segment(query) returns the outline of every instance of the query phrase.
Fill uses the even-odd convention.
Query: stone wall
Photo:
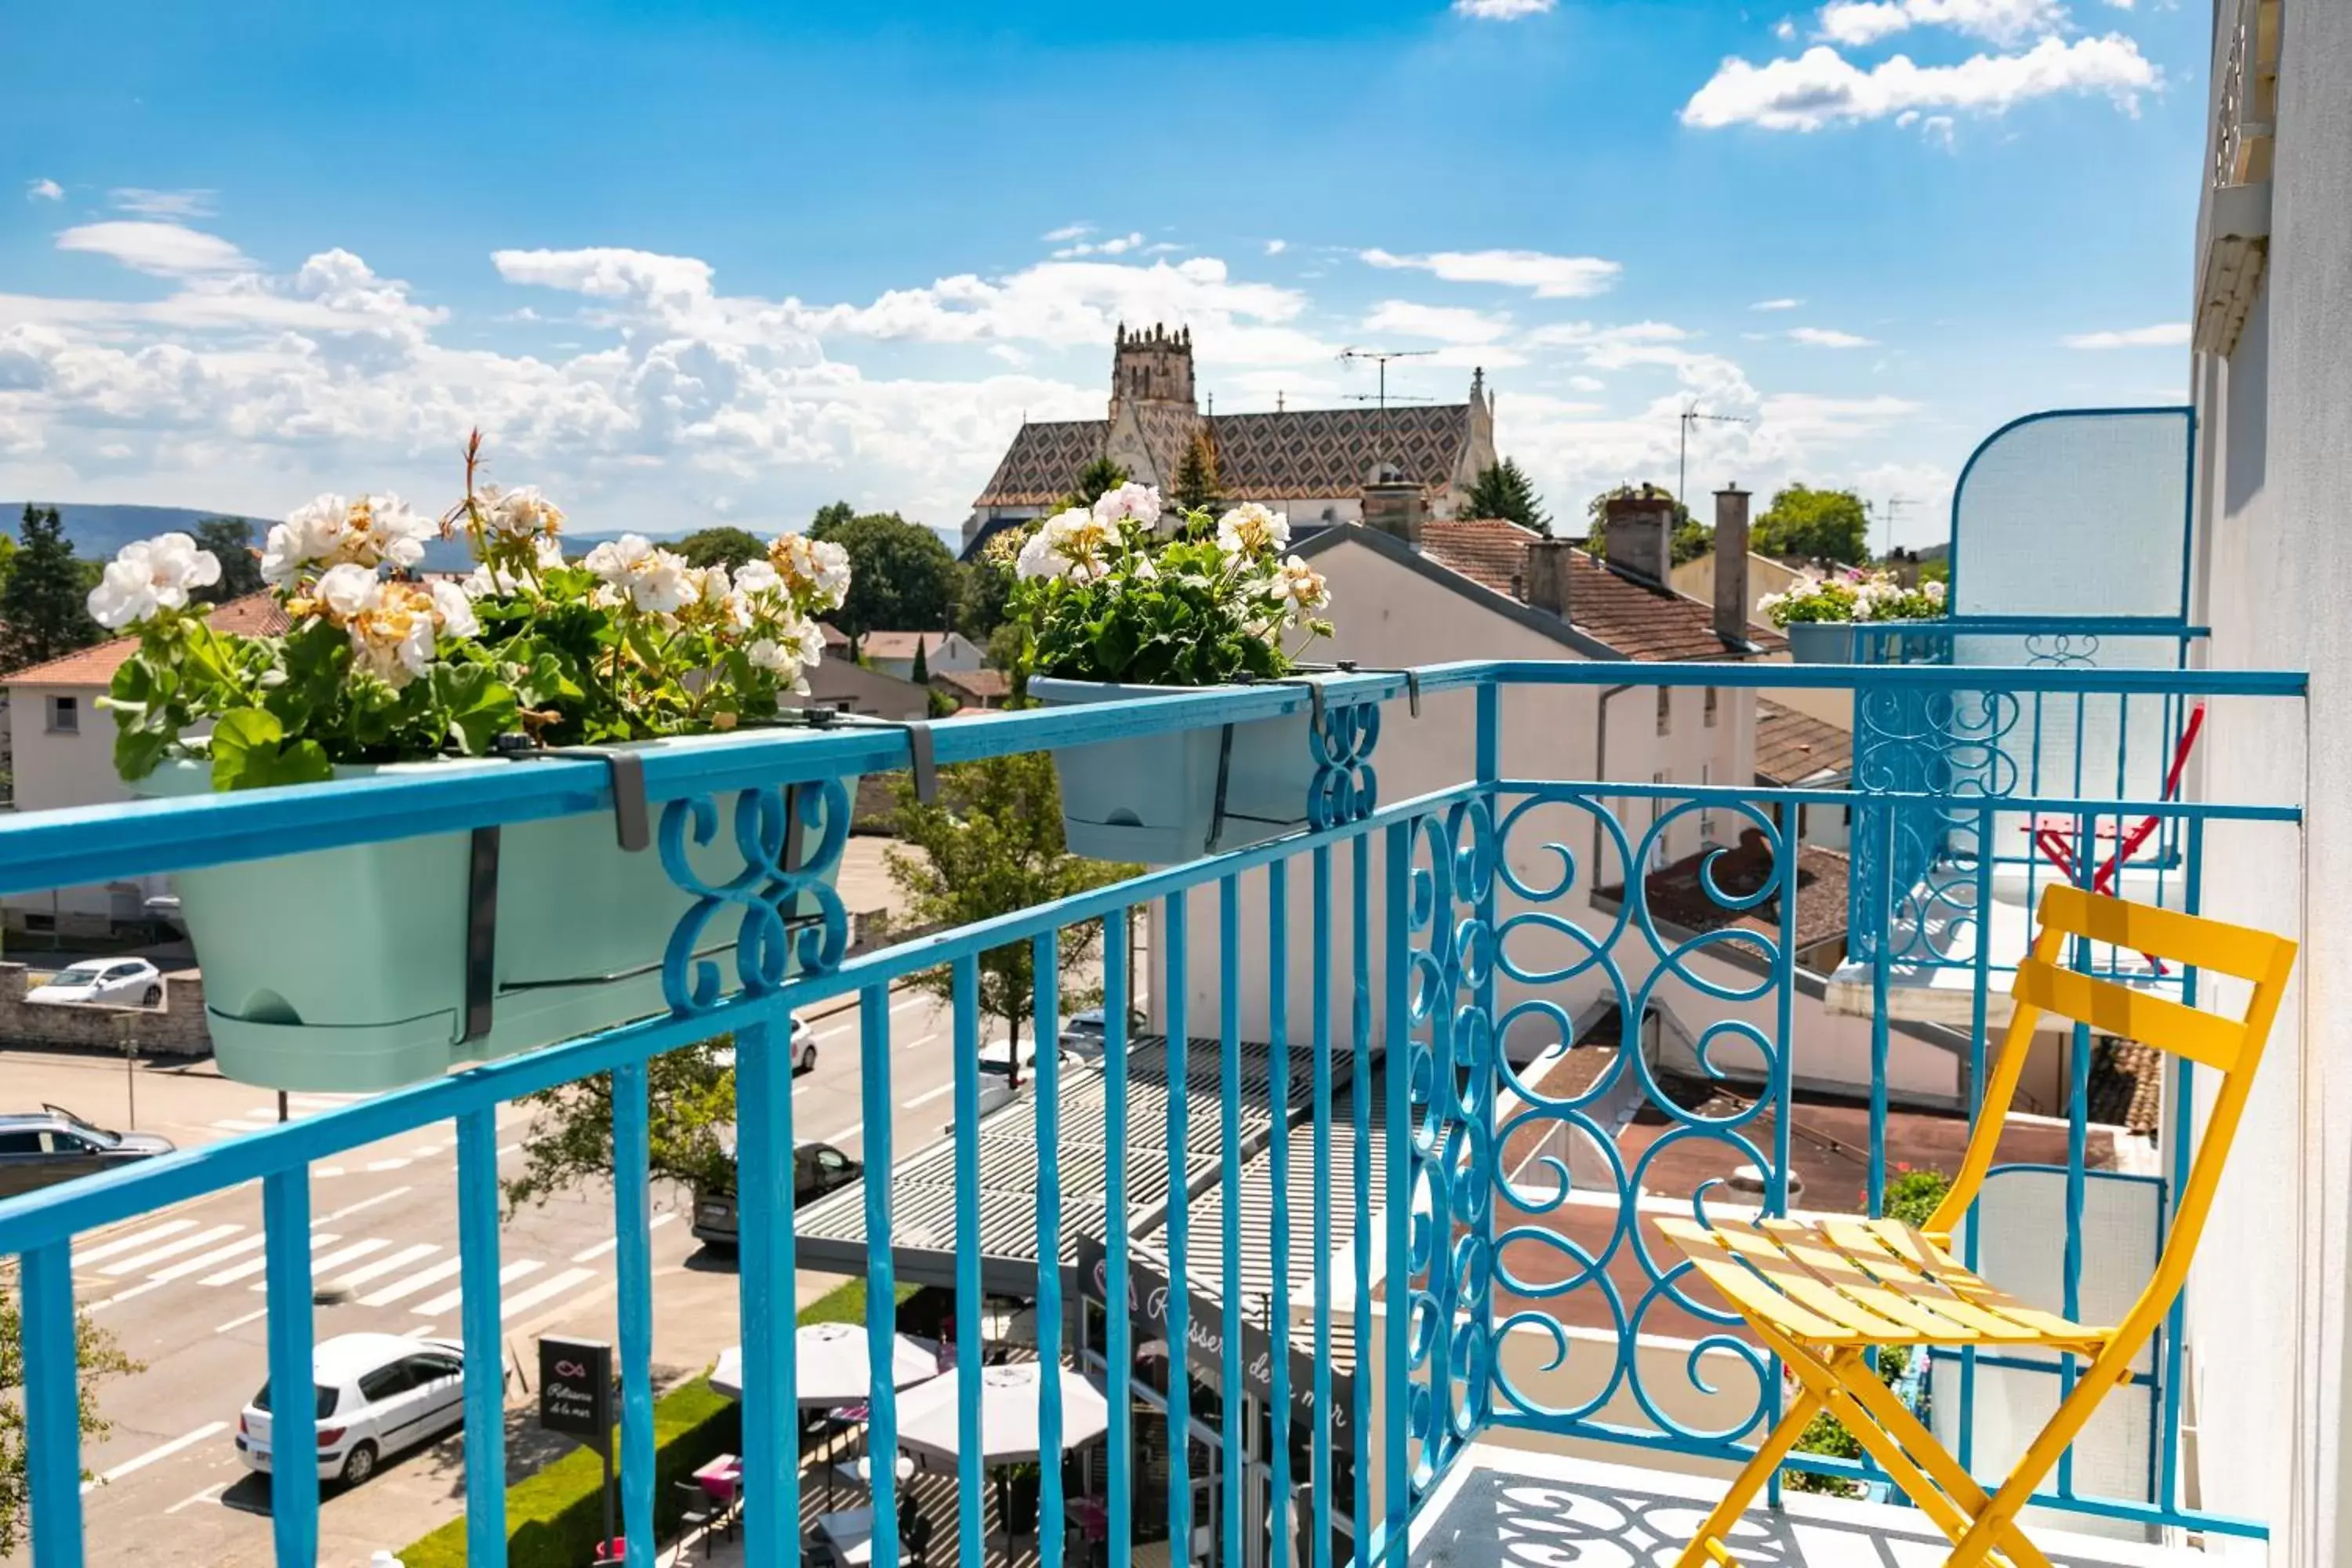
[[[127,1018],[131,1047],[143,1056],[204,1057],[212,1054],[201,974],[194,969],[163,975],[164,998],[159,1007],[33,1005],[24,1000],[29,988],[28,967],[22,963],[0,963],[0,1047],[18,1046],[122,1049]]]

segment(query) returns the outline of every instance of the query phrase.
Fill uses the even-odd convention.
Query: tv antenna
[[[1679,415],[1679,430],[1677,481],[1675,499],[1676,506],[1687,514],[1689,509],[1684,493],[1686,484],[1687,446],[1692,424],[1701,422],[1746,426],[1753,422],[1749,417],[1723,416],[1703,412],[1694,404],[1685,406]]]
[[[1867,510],[1882,518],[1885,525],[1885,546],[1881,557],[1882,561],[1890,560],[1893,549],[1892,537],[1895,523],[1902,509],[1916,504],[1915,499],[1900,495],[1894,495],[1874,503],[1868,503]]]
[[[1423,357],[1434,354],[1434,350],[1409,351],[1367,350],[1351,346],[1342,349],[1337,357],[1342,362],[1370,361],[1377,363],[1380,388],[1375,395],[1379,409],[1381,436],[1391,438],[1389,444],[1393,447],[1393,433],[1385,414],[1390,398],[1385,390],[1386,368],[1391,361],[1410,357]],[[1406,398],[1401,395],[1398,401],[1430,401],[1423,398]],[[1365,401],[1361,395],[1354,395],[1349,400]],[[1391,460],[1396,461],[1392,451]]]

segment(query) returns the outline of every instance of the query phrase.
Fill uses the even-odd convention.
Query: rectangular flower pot
[[[299,1091],[373,1092],[440,1076],[454,1067],[502,1058],[668,1010],[661,966],[674,928],[695,900],[666,874],[657,843],[635,853],[620,848],[609,813],[505,826],[499,830],[491,1029],[467,1039],[467,952],[472,833],[459,832],[181,871],[173,879],[202,973],[215,1061],[225,1077],[262,1087]],[[708,845],[688,844],[688,860],[708,883],[719,884],[743,868],[734,836],[734,791],[718,795],[719,829]],[[167,764],[137,787],[150,796],[209,793],[209,767],[183,761]],[[738,913],[723,909],[707,925],[698,952],[731,973]],[[533,763],[454,760],[337,770],[345,778]],[[800,826],[804,850],[815,837]]]
[[[1211,726],[1060,749],[1055,752],[1067,846],[1074,853],[1109,861],[1168,865],[1251,845],[1307,826],[1308,796],[1317,771],[1308,712],[1231,725],[1231,752],[1225,755],[1225,726]],[[1032,677],[1027,694],[1048,706],[1072,706],[1170,695],[1194,689],[1107,683]],[[1221,754],[1225,774],[1223,811],[1217,810]]]
[[[1791,662],[1805,664],[1850,664],[1859,662],[1858,642],[1854,622],[1797,622],[1782,628],[1790,645]]]

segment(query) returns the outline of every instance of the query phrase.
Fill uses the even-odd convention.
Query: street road
[[[92,1563],[263,1565],[271,1563],[268,1484],[247,1474],[233,1447],[239,1410],[267,1376],[259,1187],[251,1184],[77,1238],[77,1300],[145,1370],[100,1384],[100,1405],[114,1429],[85,1450],[88,1553]],[[358,1331],[456,1337],[460,1330],[453,1125],[439,1124],[344,1154],[313,1168],[314,1330],[320,1339]],[[576,1192],[508,1217],[502,1231],[501,1345],[488,1350],[536,1377],[532,1339],[541,1333],[616,1337],[610,1190]],[[692,1375],[739,1338],[734,1259],[702,1251],[690,1237],[688,1194],[658,1188],[653,1237],[656,1378],[665,1385]],[[322,1504],[322,1564],[365,1564],[375,1549],[397,1549],[463,1510],[463,1441],[455,1437],[388,1463],[372,1481],[347,1493],[330,1487]],[[906,990],[892,996],[894,1145],[903,1158],[940,1137],[951,1117],[951,1011],[927,994]],[[277,1121],[274,1094],[222,1079],[208,1064],[138,1071],[137,1125],[189,1147],[256,1131]],[[794,1133],[864,1157],[859,1025],[855,1005],[814,1016],[820,1065],[793,1086]],[[0,1055],[0,1109],[59,1104],[105,1126],[126,1126],[125,1068],[102,1057],[9,1051]],[[519,1380],[509,1384],[509,1473],[520,1477],[572,1446],[539,1431]],[[498,1112],[501,1169],[516,1173],[530,1112],[509,1105]],[[292,1116],[319,1115],[344,1102],[339,1096],[292,1095]],[[803,1302],[840,1283],[835,1277],[803,1276]]]

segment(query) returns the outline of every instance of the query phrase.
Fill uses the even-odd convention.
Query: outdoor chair
[[[704,1530],[703,1542],[706,1559],[710,1553],[712,1538],[716,1531],[716,1522],[723,1512],[722,1507],[697,1479],[674,1482],[674,1489],[680,1495],[681,1510],[679,1516],[677,1540],[682,1542],[689,1532],[698,1528]]]
[[[2013,983],[2014,1012],[1957,1179],[1924,1227],[1880,1218],[1662,1220],[1658,1226],[1792,1374],[1802,1390],[1678,1559],[1678,1568],[1733,1563],[1729,1539],[1743,1512],[1821,1411],[1835,1416],[1954,1544],[1947,1568],[1974,1568],[1996,1552],[2021,1568],[2051,1568],[2015,1522],[2032,1494],[2109,1393],[2131,1379],[2133,1360],[2169,1310],[2184,1282],[2297,952],[2284,937],[2057,885],[2040,900],[2037,936]],[[2221,1080],[2155,1272],[2131,1310],[2115,1325],[2081,1325],[2025,1304],[1978,1277],[1951,1256],[1952,1230],[1972,1206],[1993,1159],[2037,1026],[2045,1013],[2179,1056],[2220,1073]],[[1990,1498],[1881,1380],[1866,1357],[1874,1347],[2054,1351],[2087,1363],[2047,1425]],[[2091,943],[2154,955],[2198,970],[2252,983],[2243,1015],[2231,1018],[2081,972]]]

